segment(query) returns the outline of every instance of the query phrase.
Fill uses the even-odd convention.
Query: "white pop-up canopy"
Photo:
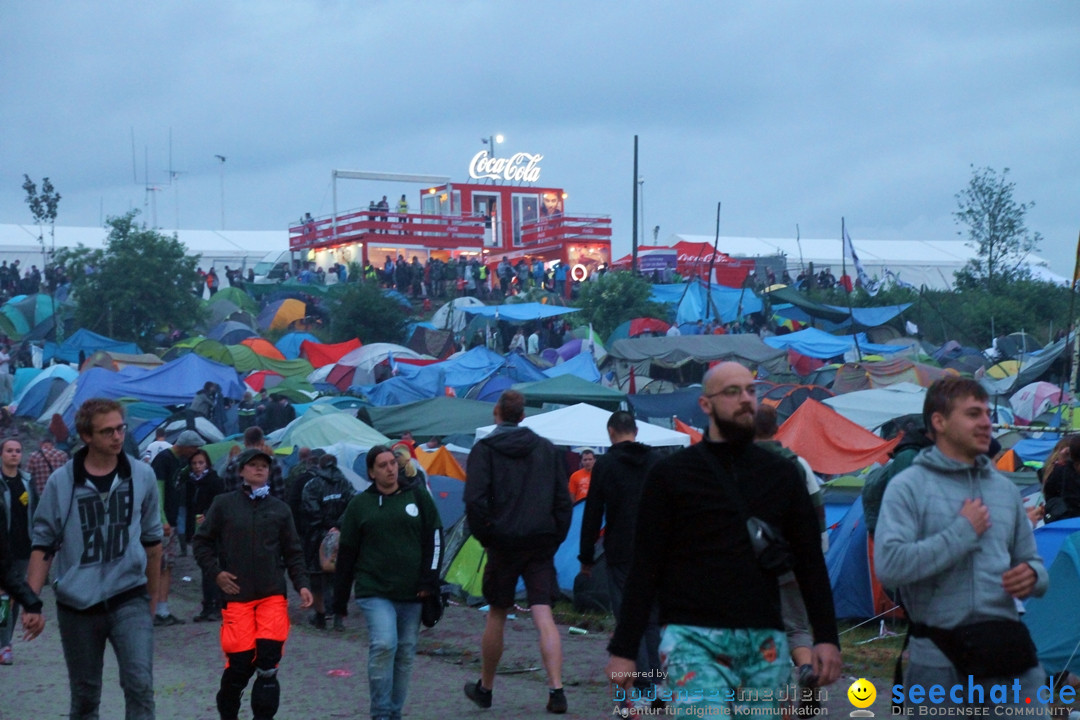
[[[525,418],[519,425],[529,428],[556,445],[575,447],[587,446],[602,452],[611,445],[606,428],[611,412],[583,403]],[[685,447],[690,445],[690,437],[684,433],[648,423],[637,421],[638,431],[637,441],[654,447],[677,446]],[[476,440],[481,439],[491,433],[497,426],[489,425],[476,429]]]

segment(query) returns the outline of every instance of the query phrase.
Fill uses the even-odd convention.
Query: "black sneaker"
[[[483,689],[480,679],[475,683],[466,683],[464,687],[464,692],[466,696],[481,708],[487,709],[491,707],[493,694],[492,690]]]
[[[342,616],[335,615],[333,618],[333,630],[339,632],[344,632],[345,628]]]
[[[310,620],[311,624],[318,630],[325,630],[327,626],[325,614],[321,613],[316,613]]]
[[[170,614],[162,616],[163,615],[155,615],[153,622],[153,625],[157,627],[163,627],[184,624],[187,622],[186,621],[176,617],[170,613]]]
[[[555,714],[561,714],[566,713],[568,708],[567,701],[563,688],[549,689],[549,696],[546,708],[548,712]]]

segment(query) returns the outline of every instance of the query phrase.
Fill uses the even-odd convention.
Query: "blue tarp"
[[[515,382],[531,382],[544,379],[546,377],[541,369],[525,357],[517,352],[513,352],[506,355],[503,372]]]
[[[600,373],[590,352],[580,353],[569,360],[542,371],[544,376],[549,377],[571,374],[591,382],[600,382]]]
[[[574,312],[580,312],[579,308],[556,306],[540,303],[515,303],[493,306],[461,306],[456,309],[469,314],[490,317],[497,317],[501,320],[516,322],[544,319]]]
[[[653,285],[651,300],[665,304],[677,305],[674,322],[680,326],[684,323],[695,322],[706,317],[707,298],[711,295],[713,306],[708,315],[710,319],[720,318],[725,323],[734,321],[742,316],[761,311],[763,307],[761,300],[752,290],[731,288],[713,284],[709,293],[705,284],[696,279],[689,284],[663,285]]]
[[[854,349],[854,336],[835,336],[814,328],[808,328],[797,332],[764,338],[763,342],[771,347],[781,349],[792,349],[803,355],[821,359],[826,359],[842,355]],[[860,351],[864,354],[891,354],[907,349],[906,346],[875,344],[868,342],[864,333],[857,334]]]
[[[651,422],[662,419],[670,421],[673,416],[694,427],[703,428],[708,427],[708,418],[701,409],[699,401],[702,391],[701,387],[692,387],[667,393],[653,394],[631,394],[626,397],[633,408],[636,417]]]
[[[100,368],[91,368],[80,375],[71,412],[90,397],[133,398],[160,405],[188,404],[207,381],[213,381],[221,387],[224,396],[238,400],[243,398],[245,388],[234,368],[204,358],[195,353],[188,353],[178,358],[151,370],[134,367],[128,367],[116,372]]]
[[[397,371],[400,376],[408,379],[419,385],[425,386],[437,380],[439,376],[444,377],[440,385],[464,390],[483,381],[492,375],[506,363],[504,357],[480,345],[467,352],[442,362],[422,366],[403,363],[397,363]]]
[[[275,343],[275,347],[284,355],[286,359],[298,359],[300,356],[300,347],[303,341],[307,340],[316,343],[322,343],[319,339],[310,333],[302,332],[289,332],[284,335]]]
[[[380,407],[405,404],[435,397],[445,392],[445,386],[438,382],[438,376],[412,379],[401,376],[394,376],[378,384],[362,386],[353,386],[349,388],[350,392],[360,392],[369,400],[372,405]]]
[[[48,342],[44,344],[43,359],[46,363],[55,358],[70,363],[78,363],[80,350],[86,358],[98,350],[131,354],[138,354],[142,352],[136,344],[112,339],[85,329],[80,328],[58,346],[54,343]]]

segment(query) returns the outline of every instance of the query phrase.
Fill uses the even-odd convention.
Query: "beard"
[[[755,432],[752,413],[746,416],[750,419],[746,422],[730,419],[721,419],[715,412],[709,413],[712,421],[725,441],[735,446],[743,447],[748,445],[754,440]]]

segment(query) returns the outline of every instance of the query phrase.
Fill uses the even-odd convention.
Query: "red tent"
[[[781,426],[775,439],[807,461],[815,472],[829,475],[851,473],[878,462],[884,465],[888,460],[888,453],[900,442],[901,434],[888,442],[877,436],[812,398],[808,398],[799,407]]]
[[[323,344],[305,340],[301,343],[300,355],[310,361],[314,369],[335,363],[342,357],[353,350],[361,347],[361,341],[355,338],[345,342],[333,344]]]

